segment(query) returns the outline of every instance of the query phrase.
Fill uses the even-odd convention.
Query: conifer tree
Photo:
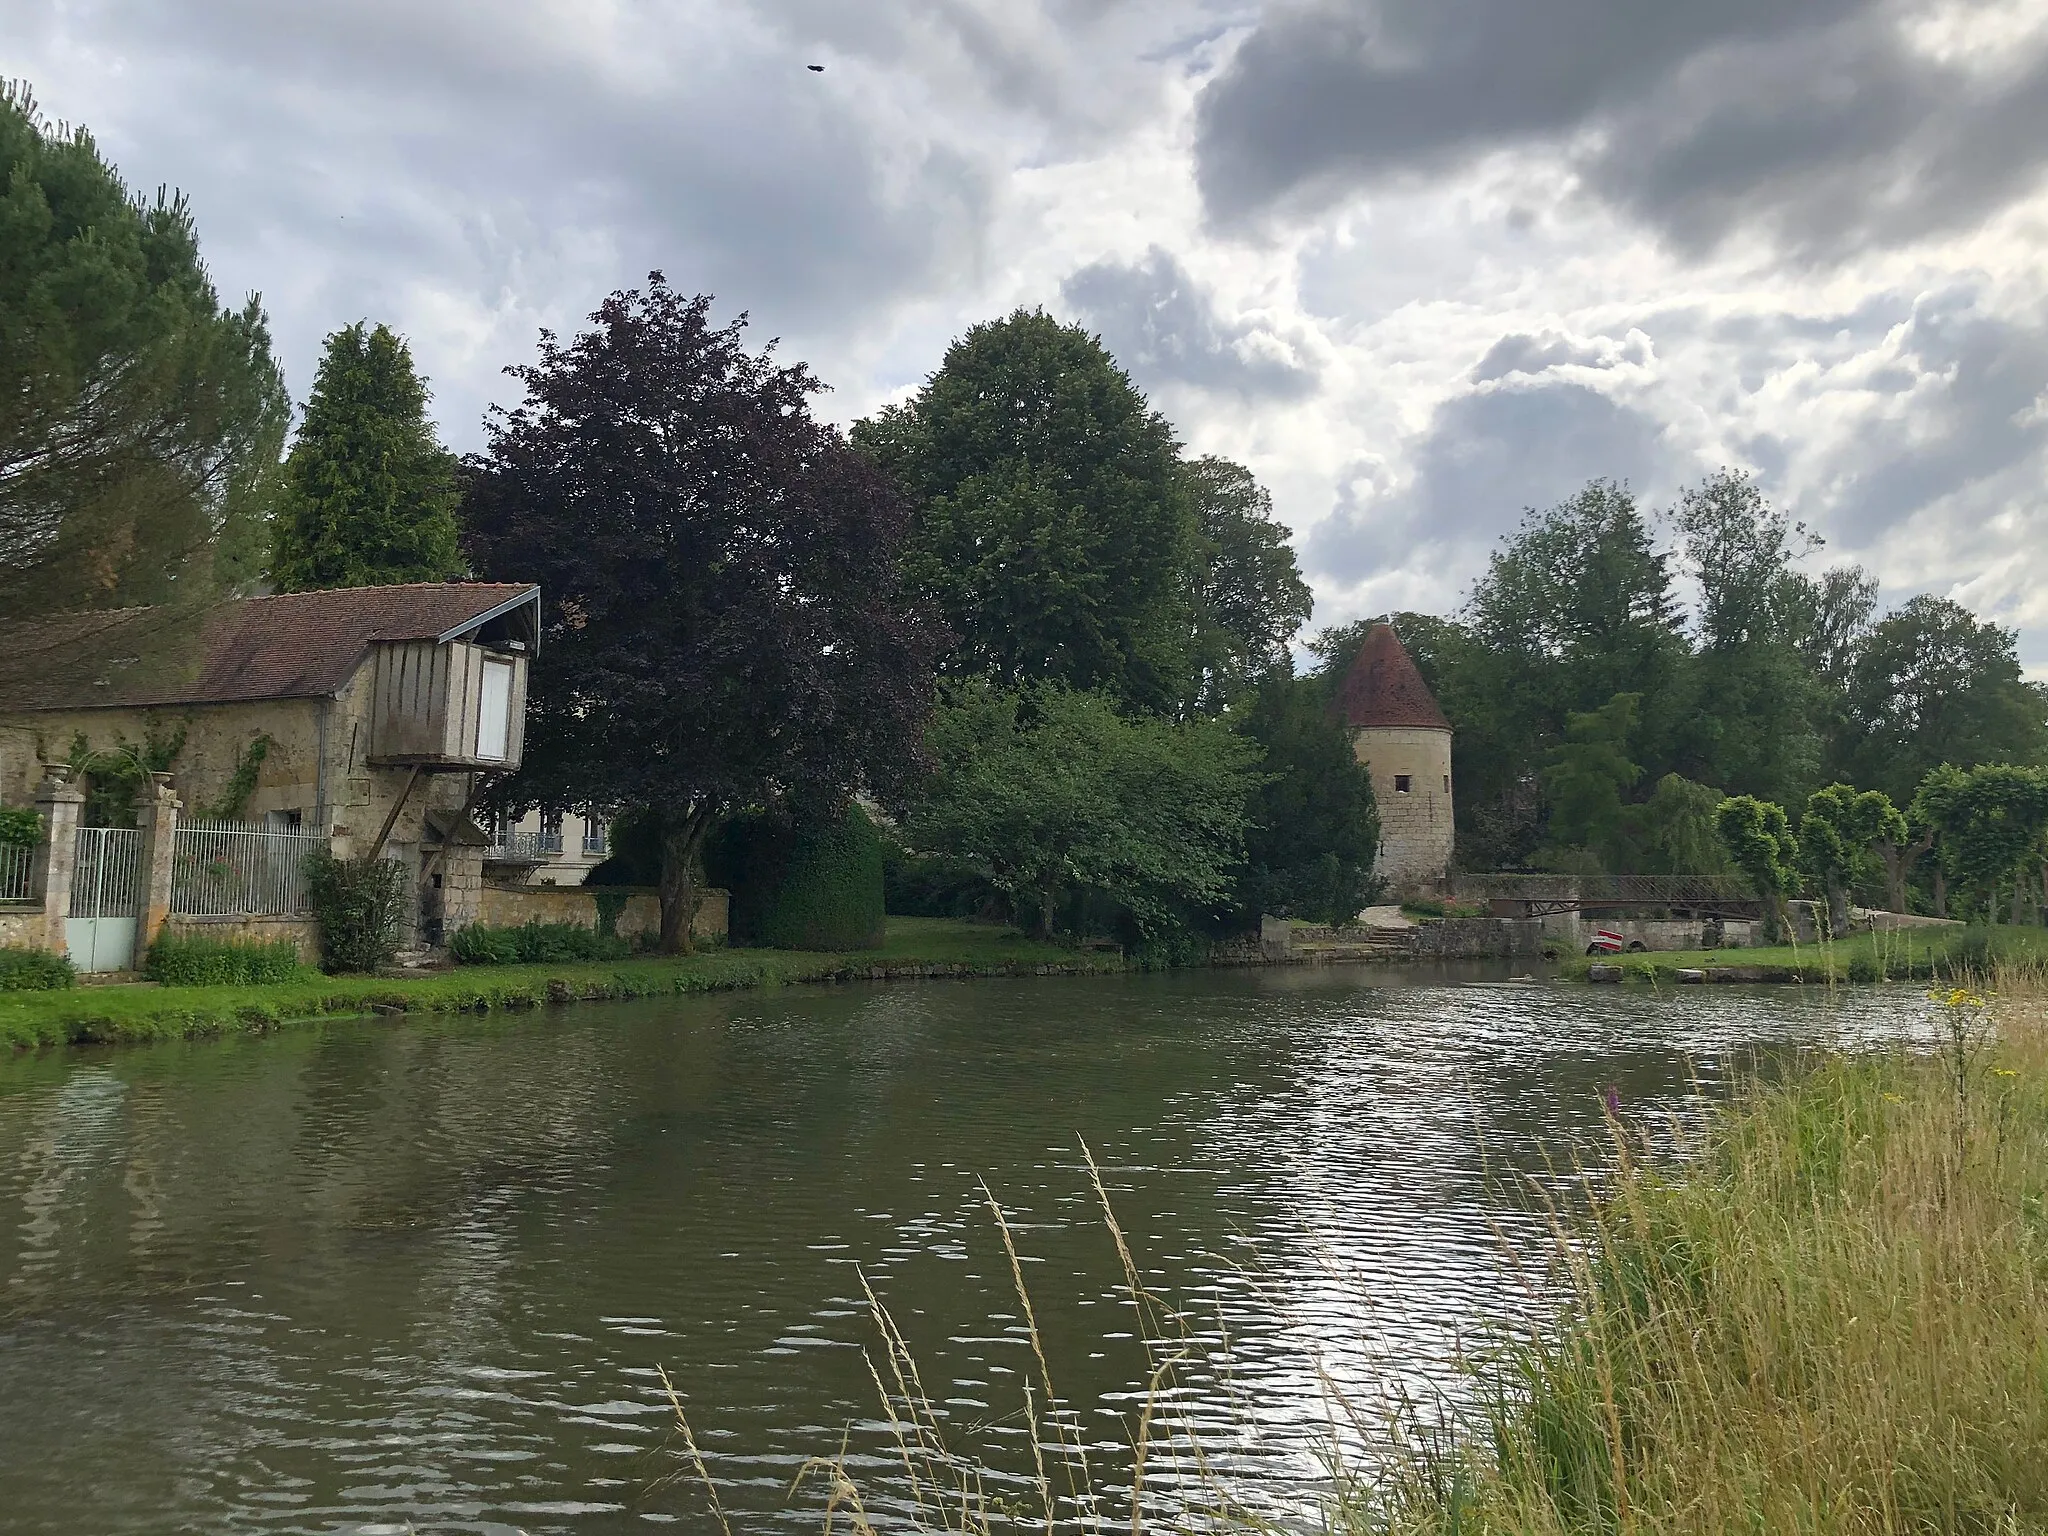
[[[25,85],[0,83],[0,617],[16,621],[57,610],[153,608],[152,628],[127,633],[121,644],[152,658],[165,650],[165,627],[253,577],[262,557],[262,514],[272,492],[291,410],[258,298],[224,308],[201,259],[193,211],[180,195],[134,196],[85,130],[48,123]],[[0,676],[33,675],[47,682],[71,660],[15,642],[0,655]]]
[[[385,326],[361,321],[330,334],[296,442],[286,463],[284,496],[273,530],[271,578],[283,592],[454,579],[463,573],[455,511],[458,499],[455,458],[442,447],[425,412],[430,393],[416,372],[405,340]]]

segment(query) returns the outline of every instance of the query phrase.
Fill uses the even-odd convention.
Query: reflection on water
[[[1631,1117],[1654,1118],[1759,1049],[1898,1041],[1928,1028],[1916,993],[1709,989],[1669,995],[1337,969],[780,991],[484,1021],[328,1025],[278,1037],[0,1062],[0,1524],[10,1531],[614,1531],[666,1524],[711,1529],[700,1492],[679,1481],[661,1367],[673,1376],[729,1510],[812,1530],[816,1505],[787,1495],[805,1458],[839,1449],[886,1493],[894,1465],[869,1376],[863,1275],[912,1340],[950,1439],[1021,1475],[1030,1342],[978,1179],[998,1194],[1016,1234],[1056,1383],[1090,1442],[1122,1444],[1146,1360],[1079,1150],[1091,1147],[1149,1282],[1172,1294],[1203,1351],[1167,1408],[1245,1488],[1283,1507],[1313,1480],[1329,1409],[1319,1370],[1348,1392],[1457,1390],[1452,1354],[1479,1321],[1529,1304],[1501,1262],[1541,1241],[1511,1189],[1516,1172],[1557,1176],[1545,1156],[1597,1132],[1607,1086]]]

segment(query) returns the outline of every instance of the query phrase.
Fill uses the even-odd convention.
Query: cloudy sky
[[[966,324],[1036,304],[1094,327],[1195,449],[1243,459],[1272,489],[1319,595],[1319,623],[1400,607],[1449,610],[1523,506],[1550,504],[1592,476],[1624,477],[1653,504],[1722,463],[1754,470],[1773,497],[1881,577],[1888,601],[1937,590],[2018,627],[2033,671],[2048,675],[2048,263],[2048,1],[1716,0],[713,0],[17,0],[0,11],[0,74],[29,79],[49,116],[88,124],[134,184],[186,189],[224,294],[263,293],[295,396],[303,400],[323,333],[358,316],[389,321],[411,337],[450,444],[467,449],[541,326],[569,329],[608,291],[660,266],[677,286],[711,292],[835,386],[825,409],[846,421],[912,389]]]

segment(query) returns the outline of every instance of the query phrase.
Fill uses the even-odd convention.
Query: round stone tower
[[[1353,750],[1372,778],[1381,826],[1381,844],[1375,871],[1398,889],[1441,880],[1448,872],[1454,841],[1452,778],[1452,729],[1390,623],[1373,623],[1333,702],[1352,734]]]

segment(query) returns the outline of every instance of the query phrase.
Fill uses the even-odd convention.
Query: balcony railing
[[[485,854],[487,862],[539,864],[560,851],[560,836],[554,837],[554,848],[545,847],[548,834],[513,830],[499,830]]]

